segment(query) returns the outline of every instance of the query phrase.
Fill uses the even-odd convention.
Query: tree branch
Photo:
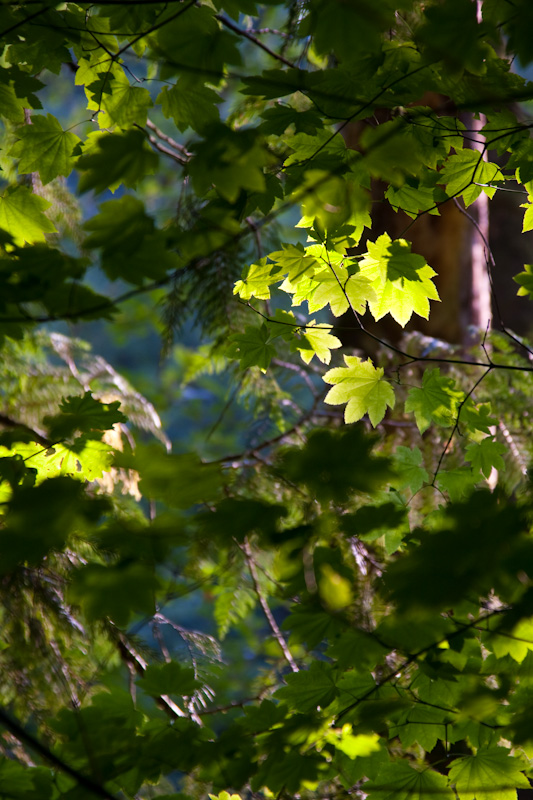
[[[232,22],[226,17],[221,14],[216,14],[215,17],[218,21],[238,35],[245,37],[272,57],[290,68],[295,68],[294,64],[281,55],[272,50],[262,42],[255,36],[247,31],[240,28]]]
[[[294,673],[299,672],[299,669],[290,651],[286,641],[279,627],[276,622],[260,586],[256,565],[249,541],[246,537],[244,544],[239,546],[245,556],[256,593],[265,616],[274,636],[278,643],[287,662]]]
[[[0,724],[6,728],[21,742],[26,745],[41,756],[42,758],[64,774],[68,775],[75,780],[77,784],[96,796],[106,800],[117,800],[117,797],[111,793],[103,786],[84,774],[72,767],[55,754],[32,734],[27,731],[19,722],[9,716],[2,707],[0,710]]]

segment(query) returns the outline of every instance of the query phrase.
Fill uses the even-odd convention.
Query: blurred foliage
[[[533,423],[530,410],[533,346],[501,321],[501,330],[469,331],[469,345],[454,345],[413,330],[439,300],[433,267],[404,234],[373,229],[377,204],[404,211],[412,224],[454,202],[470,217],[480,199],[507,190],[523,193],[524,233],[532,229],[533,145],[519,102],[533,99],[533,87],[510,67],[532,62],[531,6],[523,0],[357,2],[218,0],[210,2],[21,2],[1,4],[0,369],[0,667],[0,795],[17,800],[302,798],[308,800],[342,797],[510,800],[530,787],[533,736],[530,725],[533,670],[533,501],[528,469],[533,457]],[[533,299],[530,263],[514,276],[523,304]],[[376,336],[365,323],[391,318],[395,341]],[[355,329],[369,345],[368,352],[342,346]],[[348,148],[343,136],[351,122],[360,125],[357,149]],[[487,251],[487,270],[500,267]]]

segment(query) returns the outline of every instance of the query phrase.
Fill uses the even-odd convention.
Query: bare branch
[[[218,21],[238,35],[245,37],[272,57],[285,65],[292,68],[296,68],[294,64],[281,55],[272,50],[251,33],[238,27],[226,17],[220,14],[216,14],[215,16]]]
[[[240,547],[246,558],[256,593],[265,616],[287,662],[294,673],[300,671],[289,649],[286,641],[279,627],[276,622],[269,606],[260,586],[256,565],[249,541],[246,538],[244,542]]]

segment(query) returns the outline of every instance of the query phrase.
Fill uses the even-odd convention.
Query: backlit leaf
[[[453,379],[441,376],[439,367],[430,370],[426,369],[424,373],[422,387],[414,387],[410,389],[405,405],[406,412],[414,412],[417,424],[421,433],[425,432],[432,422],[444,426],[451,426],[456,420],[459,406],[464,396],[462,391],[455,389],[455,383]]]
[[[466,446],[466,461],[470,462],[473,470],[480,471],[487,479],[490,477],[492,469],[503,470],[505,466],[502,456],[507,450],[506,446],[501,443],[497,442],[491,437],[487,437],[478,443],[473,442]]]
[[[43,184],[47,184],[59,175],[67,177],[71,172],[75,163],[75,159],[72,154],[75,147],[80,140],[78,136],[69,131],[64,131],[56,118],[49,113],[46,117],[42,115],[34,115],[30,123],[17,131],[18,142],[9,150],[9,154],[19,159],[18,168],[19,174],[27,174],[38,171]]]
[[[270,364],[271,360],[276,351],[270,343],[270,333],[267,326],[263,323],[260,327],[247,326],[244,333],[238,334],[232,334],[229,338],[229,346],[227,352],[228,356],[232,358],[239,358],[241,369],[246,369],[252,366],[258,366],[265,371]]]
[[[411,253],[411,244],[402,239],[392,241],[388,234],[382,234],[375,243],[368,242],[368,251],[360,263],[361,275],[369,280],[375,293],[375,299],[369,298],[369,308],[375,319],[379,320],[388,313],[403,327],[414,313],[426,319],[429,317],[429,300],[439,300],[439,295],[431,279],[436,273],[426,262],[422,256]]]
[[[25,242],[31,243],[45,241],[45,233],[51,233],[57,230],[51,221],[43,213],[50,207],[51,203],[43,198],[34,194],[27,188],[23,186],[18,186],[7,190],[0,198],[0,227],[11,235],[15,244],[21,245]]]
[[[374,428],[383,418],[387,407],[393,408],[395,403],[394,391],[389,383],[383,379],[383,368],[375,368],[370,360],[365,361],[355,356],[344,356],[346,366],[329,370],[323,377],[326,383],[335,384],[326,396],[324,402],[331,404],[341,404],[346,403],[345,418],[346,423],[356,422],[367,413]]]
[[[516,800],[518,788],[530,789],[530,784],[521,770],[525,767],[519,760],[511,756],[508,750],[502,747],[493,747],[485,749],[481,749],[474,755],[454,760],[449,771],[449,778],[456,788],[461,800]]]
[[[492,199],[496,190],[491,184],[502,180],[503,176],[498,166],[484,160],[481,153],[475,150],[464,149],[449,157],[440,175],[441,180],[446,186],[447,194],[451,196],[462,196],[467,207],[476,200],[483,191]]]
[[[410,767],[406,762],[396,762],[385,767],[380,771],[378,777],[372,781],[364,783],[364,790],[372,800],[434,800],[435,796],[446,800],[454,798],[452,790],[447,787],[447,777],[427,768],[420,770]]]
[[[303,338],[305,346],[297,348],[304,362],[309,364],[315,354],[323,364],[329,364],[331,360],[331,350],[336,349],[341,347],[341,341],[335,336],[330,333],[333,326],[327,325],[320,325],[319,328],[314,320],[310,320],[306,326]],[[315,326],[318,329],[314,330]]]

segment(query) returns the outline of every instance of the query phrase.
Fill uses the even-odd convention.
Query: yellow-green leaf
[[[27,187],[18,186],[7,190],[0,200],[0,227],[8,232],[12,237],[15,244],[20,245],[37,242],[45,240],[45,233],[51,233],[57,230],[51,221],[45,216],[44,211],[50,207],[51,203],[39,196],[32,193]]]
[[[345,356],[346,367],[333,368],[324,375],[324,382],[334,384],[324,399],[327,404],[339,404],[346,403],[345,416],[346,423],[354,422],[360,419],[367,413],[374,428],[383,419],[387,406],[393,409],[395,402],[394,391],[389,383],[383,379],[383,368],[375,368],[370,360],[364,361],[355,356]]]
[[[402,239],[392,241],[389,235],[385,233],[379,237],[375,243],[368,242],[368,251],[360,263],[360,275],[368,279],[375,294],[375,299],[368,298],[370,310],[376,321],[389,313],[403,328],[414,313],[428,320],[429,317],[429,300],[440,300],[437,290],[432,280],[436,273],[426,262],[422,256],[410,252],[411,244]]]
[[[317,323],[312,319],[307,325],[305,331],[304,339],[308,347],[298,347],[302,360],[308,365],[315,354],[323,364],[329,364],[331,360],[331,350],[339,348],[343,345],[338,338],[330,333],[333,326],[321,324],[318,328],[314,329]]]

